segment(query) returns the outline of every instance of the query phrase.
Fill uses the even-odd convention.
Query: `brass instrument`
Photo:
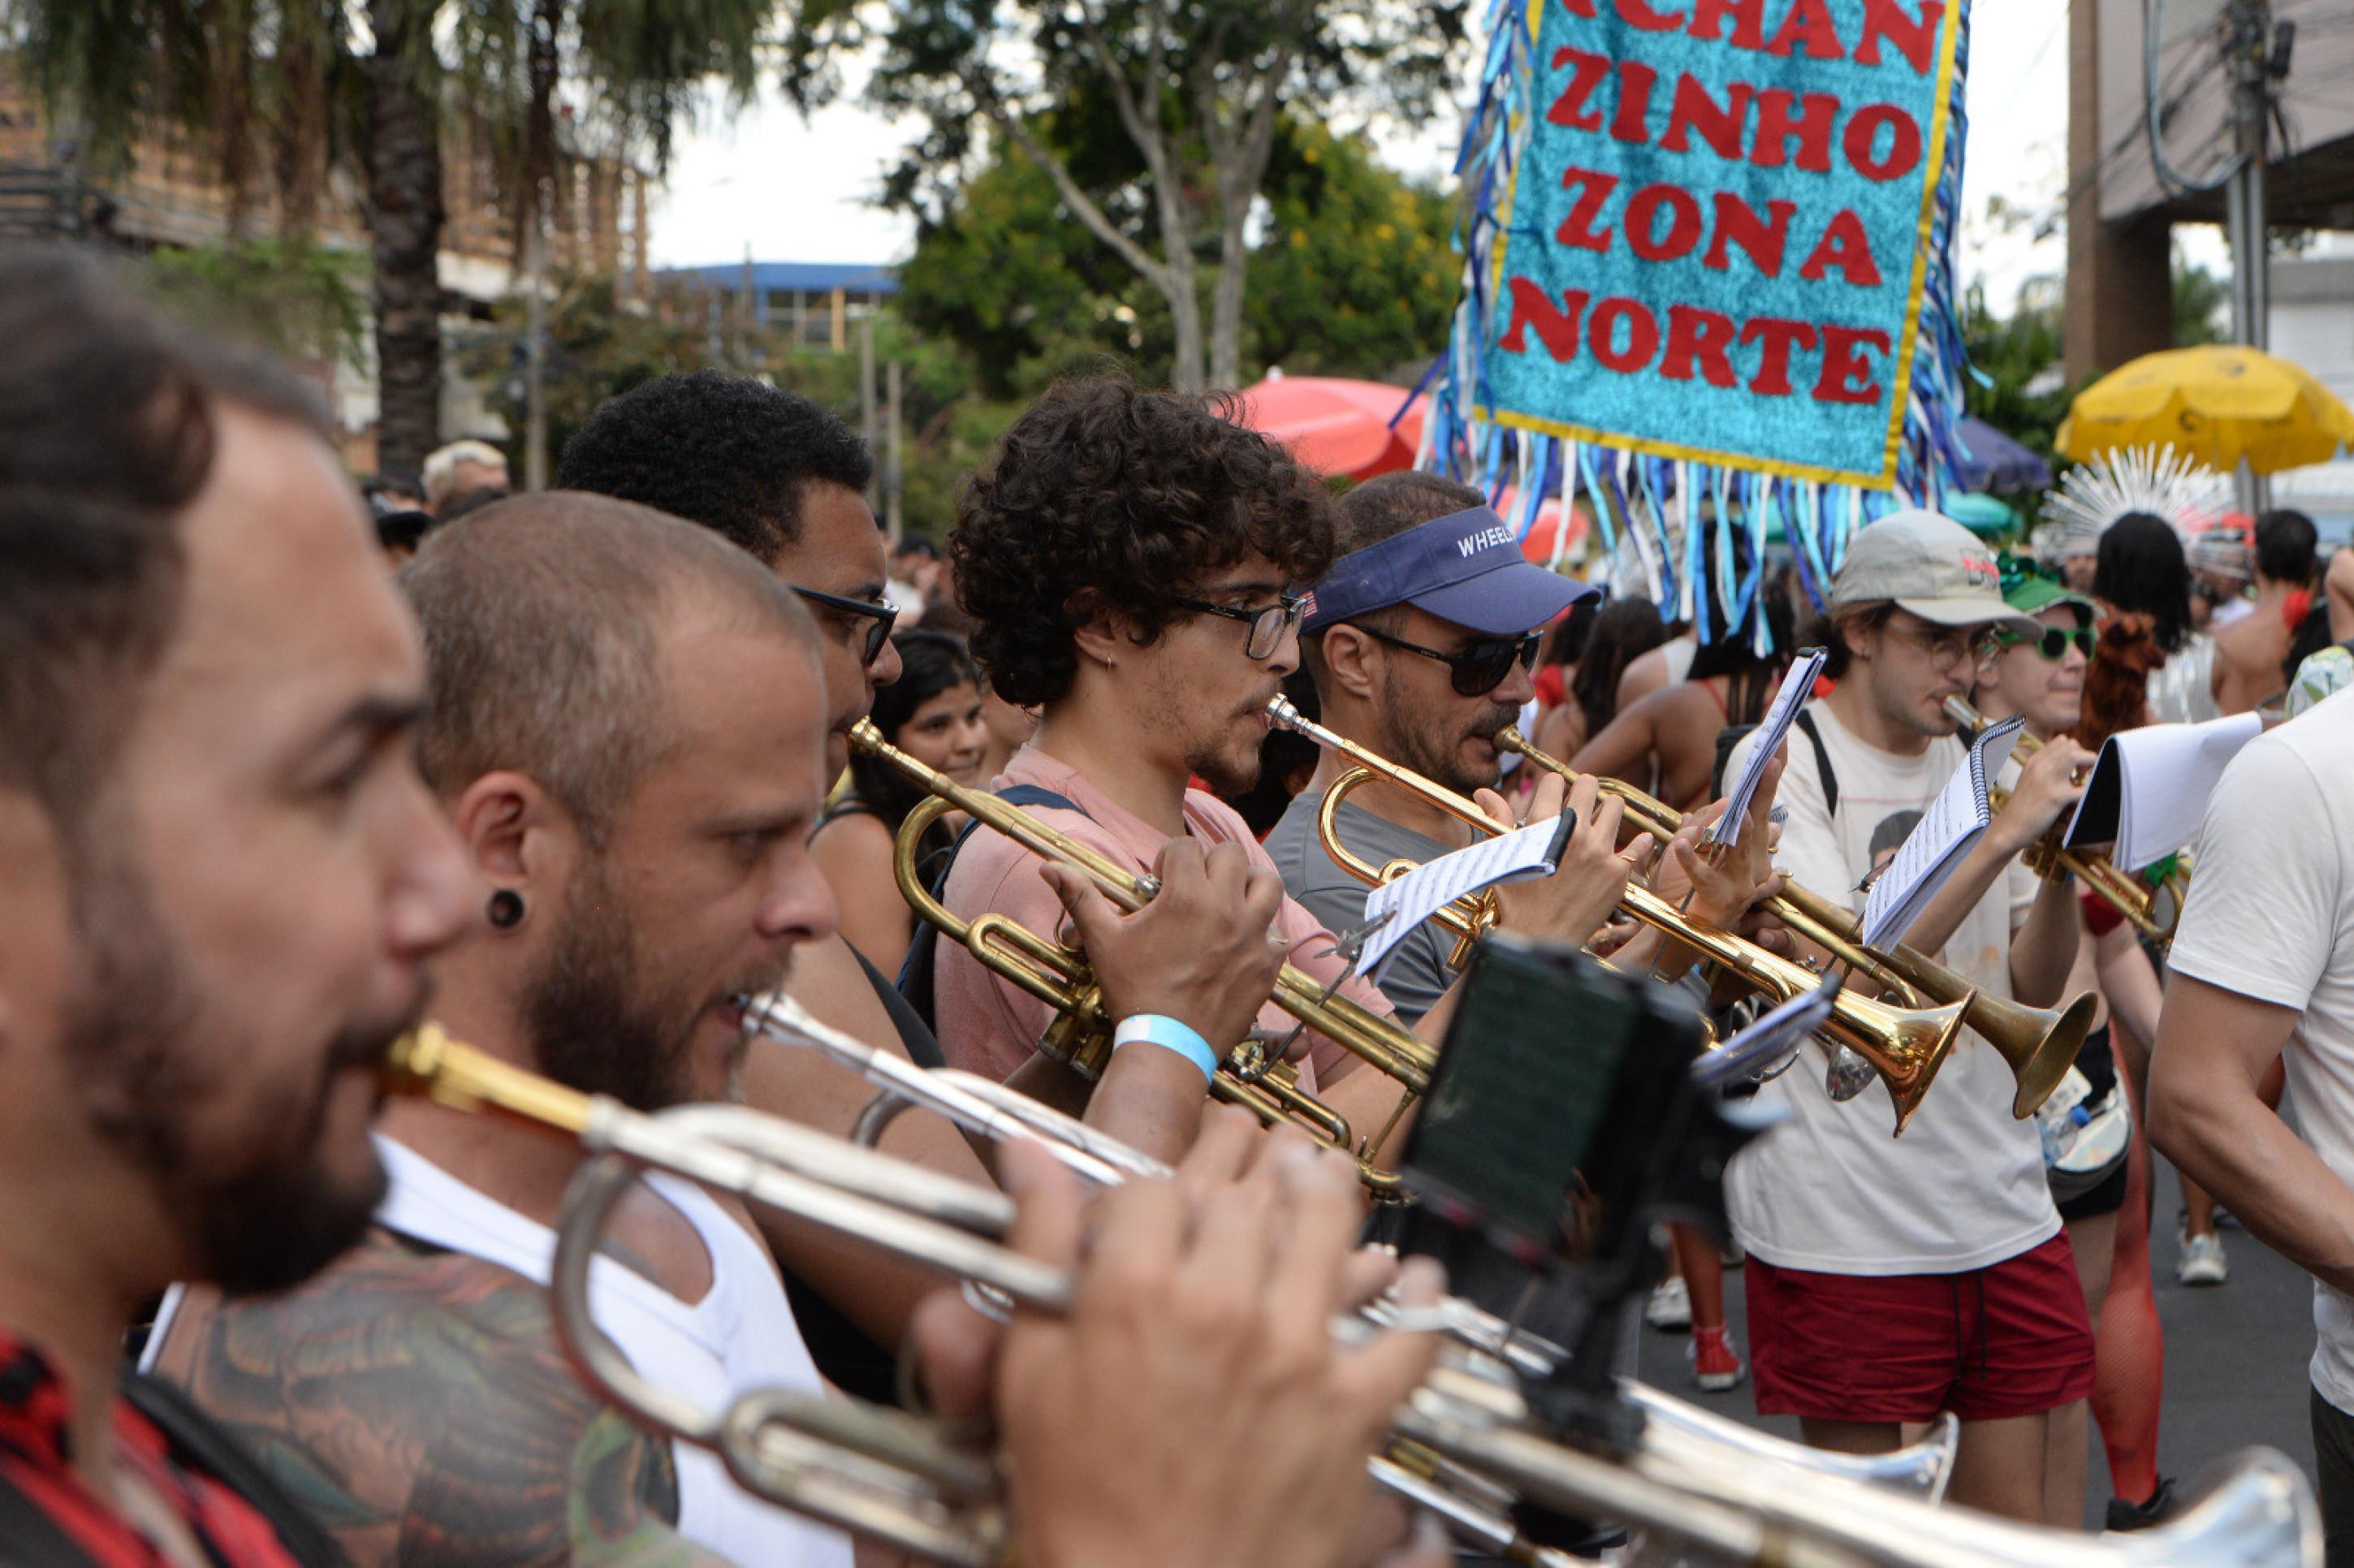
[[[2031,869],[2049,882],[2072,874],[2119,913],[2140,935],[2163,947],[2170,944],[2182,906],[2188,873],[2175,871],[2158,889],[2117,866],[2105,854],[2061,846],[2054,835],[2030,847],[2021,857]],[[1989,723],[1963,699],[1950,696],[1944,703],[1946,714],[1972,736]],[[2023,765],[2045,744],[2022,730],[2015,739],[2010,756]],[[1989,803],[1998,812],[2008,802],[2009,791],[1997,786],[1988,786]],[[2171,893],[2171,914],[2160,919],[2157,902],[2161,892]]]
[[[1887,1086],[1895,1107],[1895,1135],[1902,1134],[1956,1041],[1967,1009],[1967,998],[1931,1008],[1907,1010],[1842,990],[1821,1033],[1863,1058]],[[1685,914],[1645,888],[1629,882],[1618,908],[1713,961],[1779,1004],[1818,989],[1822,978],[1804,966]],[[1355,789],[1375,778],[1405,789],[1487,836],[1507,832],[1474,802],[1301,715],[1288,700],[1278,695],[1268,705],[1274,720],[1346,757],[1356,766],[1334,784],[1331,794]],[[1410,867],[1374,867],[1330,835],[1323,845],[1337,864],[1369,885],[1380,885]],[[1474,916],[1460,908],[1444,914],[1450,930],[1468,927]]]
[[[2012,1113],[2020,1120],[2031,1116],[2064,1077],[2094,1020],[2099,1003],[2089,989],[2058,1010],[2034,1008],[1987,993],[1926,956],[1901,943],[1884,951],[1861,943],[1860,916],[1829,898],[1793,882],[1762,906],[1796,935],[1821,948],[1853,975],[1868,976],[1883,1000],[1965,1003],[1965,1022],[2009,1063],[2017,1083]],[[1667,805],[1619,779],[1596,777],[1601,792],[1624,801],[1627,818],[1665,845],[1681,826],[1681,817]],[[1579,777],[1567,765],[1529,744],[1516,728],[1508,727],[1496,736],[1495,745],[1574,783]]]
[[[1031,1311],[1066,1311],[1072,1285],[1066,1274],[999,1245],[1013,1212],[1005,1197],[736,1106],[682,1107],[650,1117],[571,1090],[472,1051],[428,1025],[396,1044],[386,1065],[387,1087],[577,1138],[589,1157],[565,1198],[549,1287],[555,1330],[585,1383],[643,1426],[717,1453],[741,1486],[784,1507],[957,1568],[993,1568],[1013,1536],[992,1457],[947,1440],[935,1425],[902,1413],[790,1391],[755,1389],[714,1410],[644,1379],[598,1327],[589,1309],[588,1274],[606,1220],[642,1170],[659,1169],[785,1212],[990,1287]],[[1578,1517],[1613,1519],[1702,1562],[1801,1568],[2119,1568],[2225,1559],[2247,1568],[2319,1568],[2322,1534],[2310,1488],[2285,1457],[2253,1449],[2209,1479],[2178,1517],[2152,1531],[2094,1539],[1934,1506],[1887,1462],[1821,1454],[1786,1463],[1777,1441],[1754,1433],[1727,1438],[1713,1417],[1678,1420],[1666,1396],[1638,1397],[1649,1416],[1631,1452],[1613,1457],[1566,1446],[1538,1430],[1509,1368],[1457,1345],[1394,1416],[1393,1451],[1369,1462],[1375,1481],[1440,1512],[1461,1537],[1532,1568],[1568,1568],[1569,1560],[1521,1536],[1500,1507],[1519,1498]],[[1913,1476],[1945,1471],[1943,1449],[1904,1457]],[[1356,1318],[1333,1324],[1343,1339],[1372,1331]]]
[[[1127,912],[1138,911],[1160,890],[1153,876],[1132,872],[989,792],[963,786],[888,743],[869,721],[861,720],[849,733],[853,747],[892,766],[931,795],[908,813],[894,843],[894,872],[900,892],[916,914],[997,974],[1055,1009],[1057,1016],[1039,1048],[1090,1080],[1099,1074],[1110,1049],[1112,1025],[1083,952],[1047,939],[993,912],[961,921],[927,887],[916,862],[916,849],[928,827],[949,811],[961,811],[1038,855],[1085,874],[1108,901]],[[1298,1087],[1294,1070],[1248,1040],[1235,1047],[1212,1080],[1212,1094],[1251,1111],[1266,1123],[1286,1118],[1356,1158],[1369,1190],[1384,1198],[1401,1195],[1394,1176],[1376,1164],[1381,1148],[1411,1100],[1426,1091],[1437,1062],[1437,1048],[1288,964],[1281,965],[1270,999],[1276,1006],[1405,1087],[1388,1123],[1367,1139],[1355,1137],[1345,1118]]]
[[[850,1134],[852,1141],[871,1148],[891,1113],[917,1107],[940,1115],[970,1133],[1000,1142],[1030,1142],[1097,1186],[1172,1174],[1167,1163],[994,1081],[949,1068],[924,1068],[896,1054],[874,1047],[818,1019],[799,1003],[779,992],[737,999],[748,1030],[787,1046],[812,1049],[864,1077],[881,1093]],[[1628,1378],[1620,1386],[1650,1421],[1715,1447],[1935,1502],[1943,1498],[1955,1458],[1959,1424],[1948,1414],[1917,1444],[1880,1455],[1846,1455],[1794,1443],[1742,1425]],[[1449,1338],[1468,1349],[1499,1360],[1522,1376],[1543,1377],[1567,1362],[1567,1351],[1460,1298],[1447,1297],[1422,1313],[1422,1322],[1436,1317]],[[1375,1326],[1400,1326],[1399,1310],[1384,1297],[1360,1310]]]

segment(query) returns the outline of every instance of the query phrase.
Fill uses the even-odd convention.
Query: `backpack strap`
[[[133,1372],[122,1376],[119,1389],[127,1402],[163,1433],[175,1464],[207,1474],[235,1493],[263,1517],[291,1557],[304,1568],[349,1568],[349,1560],[322,1521],[225,1428],[198,1407],[179,1387],[160,1378]]]
[[[1818,763],[1819,774],[1825,797],[1827,815],[1835,816],[1838,808],[1839,786],[1825,743],[1810,712],[1802,706],[1794,716],[1797,726],[1805,734],[1812,747]]]
[[[937,1036],[938,1027],[935,1000],[935,983],[938,931],[919,917],[896,981],[896,989],[926,1029]],[[1042,786],[1017,783],[997,792],[998,800],[1021,808],[1042,807],[1086,812],[1073,801]],[[946,850],[938,853],[926,870],[925,886],[936,898],[941,896],[959,852],[981,822],[970,821]]]

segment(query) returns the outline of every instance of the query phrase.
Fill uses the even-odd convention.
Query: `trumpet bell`
[[[2030,1118],[2064,1078],[2092,1027],[2099,1006],[2094,993],[2088,990],[2056,1013],[2021,1008],[2017,1011],[2053,1019],[2052,1025],[2020,1049],[1992,1033],[1983,1035],[2007,1060],[2017,1080],[2012,1113],[2017,1119]]]

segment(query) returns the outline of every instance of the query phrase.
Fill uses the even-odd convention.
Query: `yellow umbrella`
[[[2299,366],[2244,345],[2214,344],[2147,354],[2097,381],[2076,397],[2056,438],[2058,450],[2078,461],[2114,449],[2166,444],[2216,469],[2229,473],[2243,458],[2256,473],[2267,473],[2324,461],[2354,439],[2354,411]]]

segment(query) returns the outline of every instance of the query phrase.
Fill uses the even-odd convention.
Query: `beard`
[[[1476,721],[1442,733],[1431,723],[1415,724],[1411,700],[1384,672],[1378,749],[1387,758],[1468,798],[1478,789],[1497,789],[1502,777],[1500,759],[1481,773],[1468,768],[1463,758],[1463,741],[1475,737],[1490,740],[1518,719],[1518,710],[1484,702]]]
[[[97,857],[78,873],[76,918],[87,960],[86,981],[67,1005],[63,1042],[81,1112],[92,1131],[147,1173],[197,1277],[233,1296],[282,1291],[316,1274],[363,1237],[387,1189],[386,1173],[374,1159],[358,1182],[338,1184],[322,1149],[330,1097],[346,1069],[381,1065],[392,1041],[412,1025],[422,1003],[399,1019],[351,1021],[330,1044],[314,1079],[281,1078],[258,1097],[236,1167],[205,1165],[192,1149],[187,1117],[218,1083],[186,1046],[208,1033],[206,1021],[231,1013],[210,1004],[193,966],[157,911],[144,881],[130,865]]]
[[[646,1114],[713,1097],[698,1086],[693,1054],[697,1025],[707,1009],[737,994],[757,994],[782,987],[790,968],[781,959],[757,964],[705,995],[666,994],[646,981],[631,924],[599,864],[592,860],[583,864],[567,894],[565,923],[556,934],[547,959],[525,986],[523,1018],[542,1073],[580,1092],[603,1095]],[[733,1099],[741,1047],[727,1064],[728,1084],[716,1092]]]

